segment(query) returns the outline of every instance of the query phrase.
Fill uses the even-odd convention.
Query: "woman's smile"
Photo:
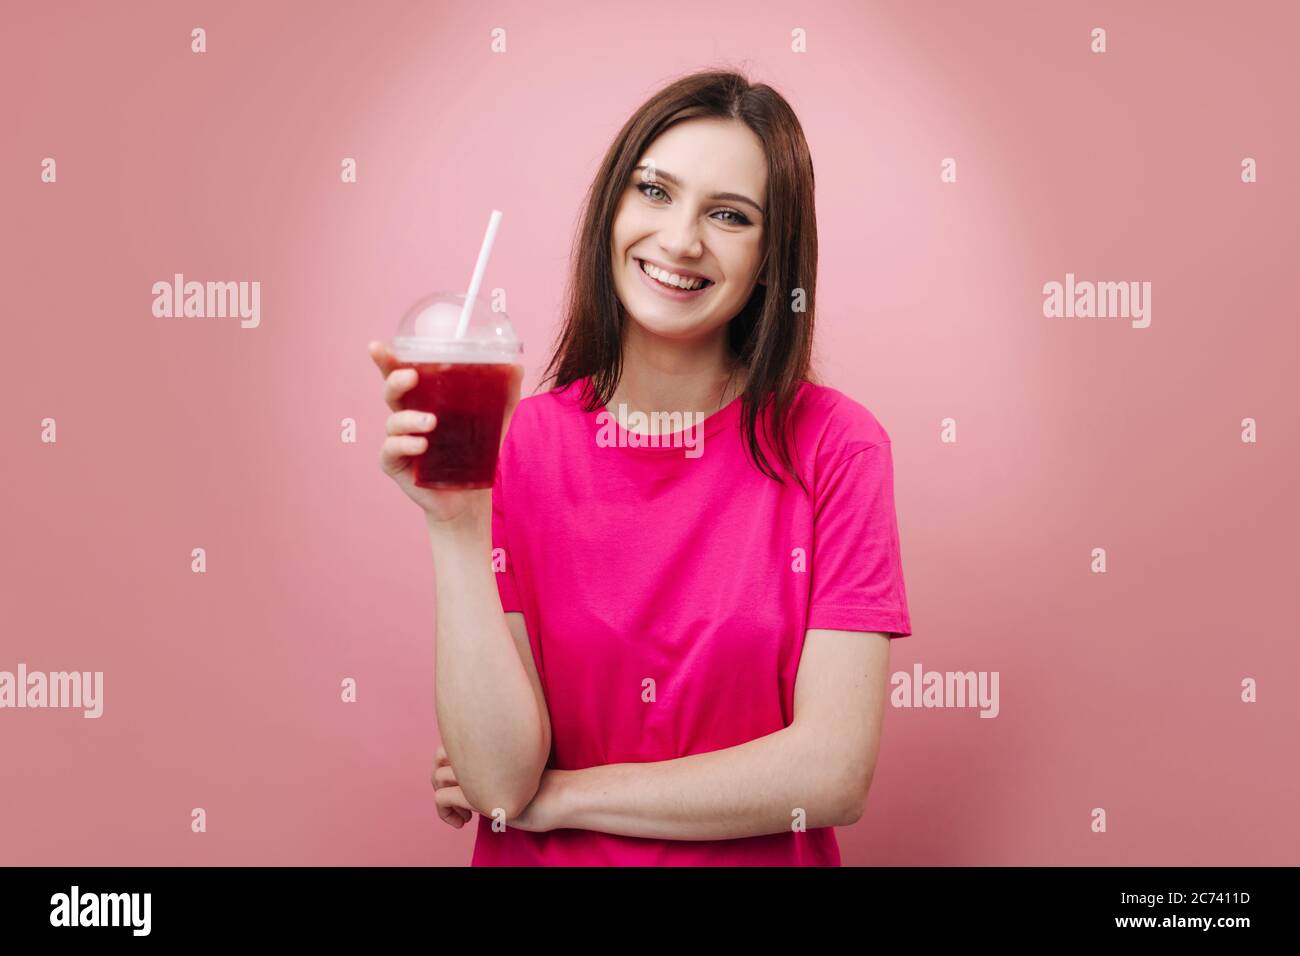
[[[691,300],[699,297],[711,290],[717,284],[709,280],[690,277],[660,269],[642,259],[634,258],[634,268],[643,283],[665,298],[677,301]],[[680,286],[702,281],[706,284],[698,288],[684,288]],[[656,275],[651,275],[646,269],[652,270]],[[675,274],[677,279],[671,278]]]

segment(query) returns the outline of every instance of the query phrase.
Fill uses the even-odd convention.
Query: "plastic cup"
[[[492,312],[481,300],[475,302],[463,334],[456,336],[466,297],[462,294],[440,292],[417,301],[404,315],[391,345],[399,366],[417,369],[418,383],[401,398],[402,408],[433,412],[437,420],[426,451],[416,460],[415,485],[437,489],[480,489],[493,487],[505,410],[523,349],[505,312]]]

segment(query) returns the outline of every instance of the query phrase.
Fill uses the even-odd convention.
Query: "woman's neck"
[[[621,403],[631,412],[693,412],[708,416],[722,409],[744,391],[748,370],[729,353],[723,334],[708,344],[697,346],[663,341],[650,346],[635,335],[629,335],[625,343],[621,378],[607,407],[614,411]]]

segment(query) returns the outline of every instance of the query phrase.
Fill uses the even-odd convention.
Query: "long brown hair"
[[[630,117],[609,148],[588,191],[576,235],[564,321],[542,380],[554,379],[557,390],[585,377],[584,410],[595,411],[609,403],[621,377],[624,313],[613,282],[611,239],[613,219],[626,184],[648,144],[671,126],[695,117],[740,119],[757,135],[766,153],[768,175],[764,223],[765,254],[762,279],[741,311],[729,322],[727,339],[730,352],[748,371],[747,386],[741,397],[746,445],[756,467],[767,476],[784,483],[763,452],[756,429],[761,410],[769,408],[766,430],[783,468],[807,491],[792,461],[788,443],[788,415],[801,381],[814,381],[811,371],[817,251],[813,164],[801,126],[787,101],[768,85],[751,83],[739,72],[712,69],[682,77],[652,96]]]

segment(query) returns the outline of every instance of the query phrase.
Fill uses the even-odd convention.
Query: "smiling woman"
[[[890,436],[868,410],[836,389],[814,383],[810,369],[817,251],[811,158],[797,118],[780,94],[730,71],[685,76],[650,98],[626,123],[601,163],[577,232],[564,324],[544,377],[553,386],[518,402],[509,418],[490,498],[427,499],[402,486],[427,509],[437,584],[437,711],[443,743],[432,775],[440,817],[458,827],[480,812],[474,865],[838,865],[834,828],[858,820],[873,776],[885,701],[890,638],[911,634],[896,523]],[[690,455],[676,442],[642,441],[629,423],[661,420],[694,422]],[[398,444],[419,428],[394,415],[386,468],[403,483]],[[390,381],[390,399],[410,384]],[[623,427],[610,426],[612,402]]]
[[[584,407],[596,410],[629,393],[651,398],[656,385],[623,365],[626,353],[644,355],[661,369],[685,340],[700,367],[720,366],[728,375],[721,399],[742,395],[742,415],[749,453],[762,473],[777,477],[756,434],[760,403],[769,404],[773,434],[782,434],[799,382],[809,376],[814,321],[817,248],[812,162],[800,124],[788,103],[772,87],[750,83],[738,73],[718,71],[688,75],[650,98],[625,124],[603,160],[589,194],[575,250],[566,324],[547,371],[560,388],[585,377]],[[768,295],[766,289],[801,290],[796,309],[788,297]],[[786,471],[793,471],[784,441],[774,449]],[[682,289],[682,277],[705,280],[701,289]]]

